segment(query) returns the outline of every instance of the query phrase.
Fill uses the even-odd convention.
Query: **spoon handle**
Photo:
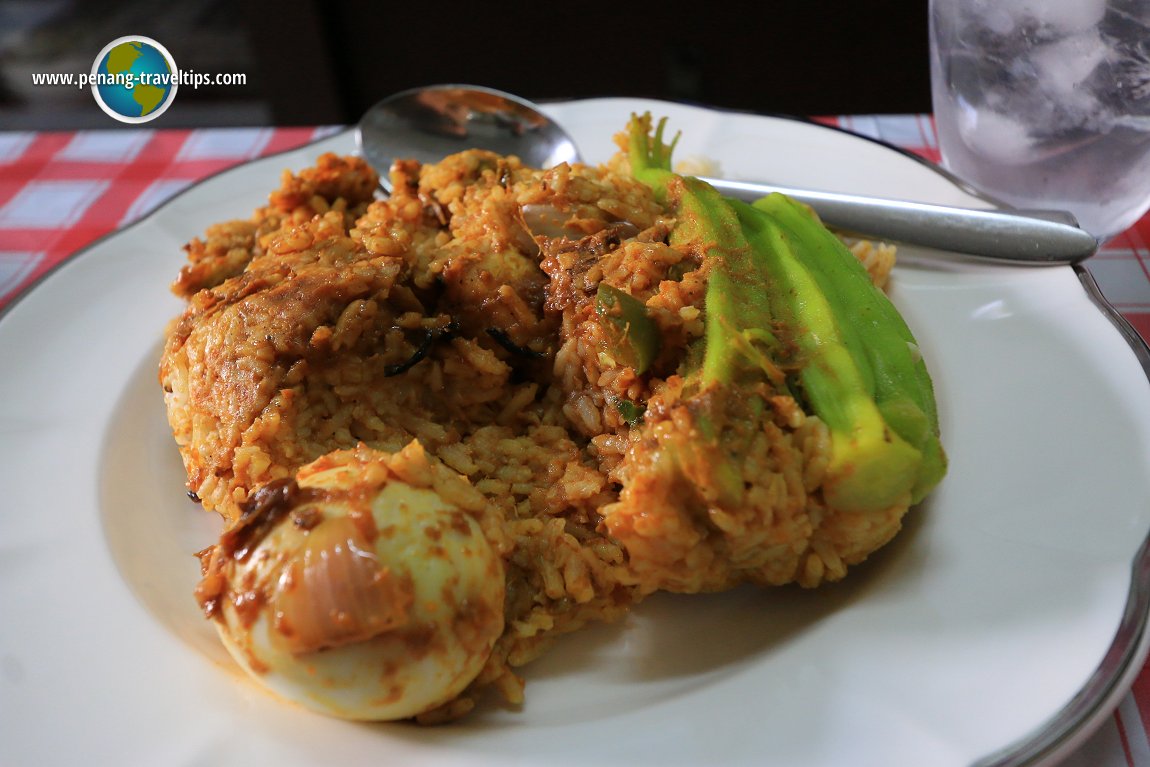
[[[969,209],[836,193],[802,190],[756,183],[703,178],[707,182],[726,195],[750,202],[772,192],[781,192],[811,206],[828,226],[862,235],[945,250],[985,259],[1023,264],[1056,265],[1077,263],[1095,254],[1098,244],[1093,236],[1074,225],[1072,216],[1052,211],[1019,212]]]

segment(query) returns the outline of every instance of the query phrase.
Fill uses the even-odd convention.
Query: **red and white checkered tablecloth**
[[[142,216],[191,183],[230,166],[274,152],[290,149],[337,131],[336,127],[170,130],[134,129],[68,132],[0,132],[0,309],[58,264],[95,239]],[[1150,339],[1150,221],[1148,215],[1090,260],[1088,266],[1111,304],[1146,338]],[[1066,761],[1064,767],[1150,767],[1150,663],[1104,727]],[[833,116],[820,120],[939,160],[933,120],[927,115]]]

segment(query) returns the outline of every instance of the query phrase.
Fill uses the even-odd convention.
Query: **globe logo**
[[[172,103],[178,87],[178,72],[173,58],[166,48],[151,38],[140,36],[127,36],[116,39],[104,47],[94,60],[91,79],[93,96],[105,113],[117,120],[127,123],[144,123],[159,117]]]

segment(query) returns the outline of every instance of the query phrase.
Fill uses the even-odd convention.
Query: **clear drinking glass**
[[[1150,208],[1150,0],[930,0],[930,14],[933,105],[944,166],[976,188],[1021,208],[1052,208],[1072,211],[1082,227],[1102,242],[1123,231]]]

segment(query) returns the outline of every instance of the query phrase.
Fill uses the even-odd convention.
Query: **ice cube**
[[[1036,48],[1031,54],[1041,85],[1054,93],[1062,93],[1080,87],[1109,53],[1109,46],[1096,29],[1091,29]]]
[[[990,110],[969,108],[961,111],[958,126],[959,132],[965,144],[974,152],[993,162],[1010,166],[1027,164],[1033,160],[1037,154],[1027,126],[1018,120],[1000,112]]]
[[[1003,35],[1009,34],[1016,27],[1035,27],[1042,31],[1042,36],[1055,38],[1088,30],[1096,26],[1106,13],[1107,0],[975,0],[972,6],[992,30]]]
[[[1005,38],[1019,25],[1015,16],[1011,14],[1010,10],[992,3],[980,12],[981,19],[986,29],[995,35]]]
[[[1086,81],[1109,54],[1109,47],[1096,29],[1091,29],[1036,48],[1030,56],[1042,95],[1050,100],[1059,113],[1071,115],[1071,122],[1077,121],[1084,125],[1091,120],[1099,105],[1098,99],[1092,88],[1086,86]]]
[[[1094,29],[1105,15],[1107,8],[1107,0],[1035,0],[1041,10],[1036,16],[1056,31],[1068,34],[1083,32]]]

